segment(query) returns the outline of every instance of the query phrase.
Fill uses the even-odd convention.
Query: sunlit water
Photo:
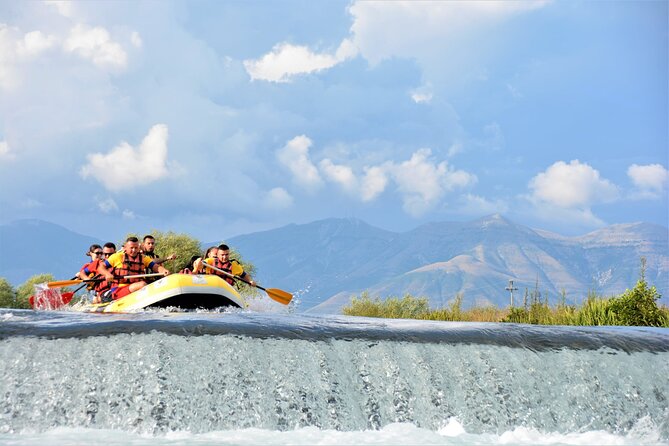
[[[211,444],[669,444],[669,329],[544,327],[503,324],[470,324],[249,312],[176,314],[163,312],[118,315],[0,310],[0,444],[127,444],[144,445]]]

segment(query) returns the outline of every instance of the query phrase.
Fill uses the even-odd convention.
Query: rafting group
[[[173,254],[162,259],[154,253],[155,239],[152,235],[146,235],[140,245],[139,238],[132,236],[127,238],[121,251],[116,251],[116,246],[110,241],[103,246],[92,244],[87,254],[92,260],[84,265],[74,277],[88,284],[88,289],[94,293],[93,304],[107,303],[118,300],[143,288],[148,284],[160,277],[169,275],[170,271],[162,264],[177,257]],[[182,274],[211,274],[219,276],[233,287],[237,279],[261,289],[245,271],[238,261],[230,258],[230,249],[226,244],[209,248],[203,257],[193,256],[189,266],[178,272]]]

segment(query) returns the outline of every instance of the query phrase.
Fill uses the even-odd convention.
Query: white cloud
[[[122,212],[122,218],[128,220],[134,220],[136,217],[135,213],[131,210],[127,209],[124,209]]]
[[[587,164],[581,163],[577,160],[572,160],[569,164],[559,161],[550,166],[546,171],[538,174],[529,182],[529,186],[532,191],[531,200],[537,204],[546,204],[563,208],[575,208],[583,210],[588,210],[590,206],[597,203],[614,201],[618,196],[618,188],[607,180],[600,178],[599,172]]]
[[[70,1],[62,0],[45,0],[45,4],[55,8],[59,14],[65,17],[70,18],[74,17],[74,2]]]
[[[472,185],[477,181],[476,176],[462,170],[452,170],[445,161],[436,164],[430,160],[431,149],[420,149],[413,154],[411,159],[394,166],[391,170],[392,176],[403,198],[403,207],[410,215],[419,216],[423,214],[435,205],[447,191]]]
[[[92,27],[82,24],[78,24],[71,29],[69,35],[63,43],[63,49],[67,52],[75,53],[84,58],[90,60],[97,66],[101,68],[122,69],[126,67],[127,63],[127,56],[121,45],[111,40],[109,32],[104,27]]]
[[[92,177],[102,183],[107,190],[117,192],[153,182],[166,176],[169,172],[166,165],[167,159],[168,126],[164,124],[157,124],[152,127],[137,149],[134,148],[124,141],[107,154],[98,153],[87,155],[88,163],[80,169],[80,173],[83,178]]]
[[[23,37],[23,39],[18,42],[16,50],[19,57],[26,58],[35,57],[44,51],[54,47],[57,42],[57,38],[52,35],[45,36],[41,31],[32,31],[27,33]]]
[[[503,200],[497,200],[491,201],[483,197],[473,194],[465,194],[461,199],[463,205],[459,208],[459,212],[479,216],[483,214],[490,214],[499,213],[503,214],[508,212],[509,208],[508,204]]]
[[[283,43],[277,45],[268,53],[256,60],[244,60],[244,67],[253,80],[263,80],[275,82],[288,82],[296,75],[313,73],[330,68],[344,60],[352,57],[358,52],[349,40],[344,40],[334,54],[323,53],[319,54],[312,51],[307,46],[294,45]]]
[[[422,104],[422,103],[427,104],[431,102],[433,97],[432,88],[430,85],[428,85],[417,88],[410,92],[412,100],[417,103]]]
[[[640,191],[653,196],[657,196],[667,189],[669,174],[668,170],[663,166],[659,164],[643,165],[632,164],[627,170],[627,174],[634,184]]]
[[[416,57],[425,52],[438,57],[443,46],[453,45],[453,37],[468,30],[504,20],[517,14],[543,6],[546,1],[475,1],[457,2],[453,1],[433,2],[399,1],[357,1],[348,9],[355,20],[351,28],[353,42],[360,51],[361,55],[374,64],[384,59],[394,57]]]
[[[96,197],[98,209],[102,212],[106,214],[113,212],[118,210],[118,206],[116,202],[111,197],[101,200]]]
[[[292,196],[284,189],[280,187],[275,187],[268,192],[263,201],[266,208],[271,209],[279,210],[288,208],[292,206],[294,201]]]
[[[364,168],[365,173],[362,179],[361,184],[360,196],[363,202],[371,201],[384,191],[388,183],[389,179],[384,166],[373,166]]]
[[[352,193],[357,189],[358,183],[351,167],[344,165],[336,165],[329,159],[324,159],[318,164],[326,179],[338,184],[347,192]]]
[[[292,173],[294,182],[301,186],[306,188],[308,192],[312,192],[321,187],[323,182],[316,167],[309,158],[309,149],[313,143],[306,135],[300,135],[292,139],[282,148],[277,151],[276,155],[279,162],[287,168]]]
[[[15,154],[11,151],[10,147],[7,141],[0,141],[0,160],[11,160],[15,158]]]

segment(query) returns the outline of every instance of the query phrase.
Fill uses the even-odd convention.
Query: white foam
[[[55,428],[42,433],[0,434],[0,443],[21,446],[49,444],[54,445],[73,445],[104,444],[108,446],[124,445],[143,446],[168,446],[186,444],[211,445],[383,445],[458,445],[462,444],[525,445],[669,445],[667,441],[661,441],[657,430],[642,419],[628,435],[618,435],[603,431],[594,431],[567,433],[547,433],[534,429],[519,427],[501,434],[469,434],[455,418],[446,421],[445,426],[437,431],[420,428],[410,423],[391,423],[379,430],[349,431],[322,430],[315,427],[306,427],[288,431],[278,431],[254,428],[194,434],[186,431],[171,432],[157,435],[139,434],[125,431],[78,428]]]

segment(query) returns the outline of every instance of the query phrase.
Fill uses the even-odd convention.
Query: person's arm
[[[157,273],[161,273],[165,276],[169,275],[169,271],[161,265],[156,262],[148,257],[149,256],[145,256],[144,259],[144,263],[146,267]],[[148,259],[148,263],[147,265],[147,261]]]
[[[249,274],[243,270],[243,268],[237,260],[234,259],[230,261],[232,265],[231,270],[232,273],[248,283],[253,286],[255,285],[255,282]]]
[[[103,276],[108,281],[113,281],[114,277],[107,267],[107,261],[100,263],[97,270],[99,274]]]
[[[155,264],[159,264],[159,265],[167,261],[176,259],[176,255],[175,254],[171,254],[171,255],[165,258],[159,258],[153,259],[153,261]]]

